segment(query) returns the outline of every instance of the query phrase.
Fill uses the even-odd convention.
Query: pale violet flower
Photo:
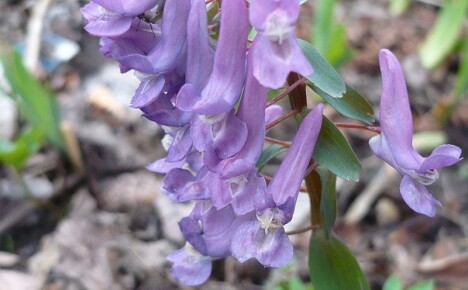
[[[422,157],[414,148],[412,144],[413,130],[413,123],[404,75],[400,64],[395,56],[388,50],[384,49],[379,52],[379,59],[383,85],[380,106],[380,112],[381,134],[370,139],[369,144],[374,153],[392,166],[403,176],[400,186],[401,195],[410,208],[417,212],[433,217],[436,211],[435,207],[442,204],[429,193],[426,187],[436,181],[439,176],[438,169],[455,164],[460,160],[461,148],[448,144],[441,145],[434,150],[429,157]]]
[[[313,73],[313,68],[305,57],[298,44],[294,30],[295,24],[299,15],[300,5],[299,0],[252,0],[250,3],[249,16],[250,22],[257,31],[257,35],[251,48],[254,60],[254,75],[263,86],[276,89],[283,85],[288,75],[292,71],[307,77]]]

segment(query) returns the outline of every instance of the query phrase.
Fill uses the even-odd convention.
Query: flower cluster
[[[173,263],[172,271],[175,277],[189,285],[199,285],[207,279],[211,271],[211,261],[231,255],[240,261],[255,258],[266,267],[278,267],[287,264],[292,259],[292,246],[283,228],[292,217],[301,182],[306,172],[321,125],[323,105],[319,104],[304,119],[281,165],[269,184],[258,172],[256,165],[262,151],[267,123],[283,114],[280,106],[266,104],[268,89],[281,87],[291,71],[307,76],[313,74],[313,69],[300,50],[293,30],[299,13],[299,0],[251,0],[249,8],[245,0],[222,1],[221,7],[219,36],[216,45],[210,34],[205,0],[199,0],[93,0],[81,10],[87,21],[85,28],[90,34],[101,37],[101,53],[117,61],[122,72],[133,70],[141,82],[132,99],[131,106],[140,109],[145,117],[161,126],[167,132],[163,142],[168,156],[149,165],[150,170],[165,174],[161,190],[175,202],[193,201],[195,205],[191,214],[180,221],[179,226],[188,244],[168,257]],[[258,32],[253,42],[249,45],[248,36],[252,26]]]
[[[260,175],[256,166],[261,155],[267,127],[282,115],[282,108],[276,105],[267,106],[268,90],[282,87],[291,71],[306,77],[314,73],[314,69],[304,56],[297,42],[294,27],[299,15],[299,0],[223,0],[213,23],[208,23],[207,4],[204,0],[93,0],[81,10],[87,21],[85,28],[90,34],[100,37],[101,51],[104,55],[117,61],[122,72],[133,70],[141,82],[132,99],[131,106],[141,110],[144,116],[164,129],[166,134],[162,141],[167,156],[148,165],[148,169],[165,175],[161,190],[174,202],[192,202],[194,206],[191,214],[178,223],[187,244],[169,256],[173,275],[187,285],[199,285],[209,278],[213,260],[231,256],[242,262],[254,258],[267,267],[285,266],[292,259],[293,249],[283,226],[291,221],[301,183],[306,173],[322,123],[323,104],[319,104],[304,118],[283,161],[269,183]],[[441,204],[429,194],[425,186],[433,183],[438,177],[437,169],[454,164],[460,160],[461,149],[452,145],[441,145],[427,159],[418,154],[412,146],[412,120],[403,72],[395,56],[387,50],[381,50],[380,62],[383,79],[383,92],[380,106],[381,134],[370,139],[370,145],[375,154],[396,168],[403,177],[400,189],[404,200],[414,211],[431,216],[435,215],[435,206]],[[248,37],[253,27],[256,33],[254,40],[250,43]],[[213,36],[219,23],[219,32],[215,41]]]

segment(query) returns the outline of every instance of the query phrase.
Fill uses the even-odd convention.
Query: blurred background
[[[171,278],[165,256],[184,244],[177,222],[191,211],[191,205],[175,205],[159,191],[162,177],[146,170],[147,164],[166,155],[160,141],[164,132],[128,106],[139,81],[130,73],[121,75],[116,63],[100,56],[98,39],[87,34],[79,9],[87,2],[76,0],[2,0],[0,4],[0,46],[3,68],[0,78],[0,290],[59,289],[187,289]],[[465,157],[468,146],[468,0],[310,0],[303,5],[297,31],[299,36],[310,41],[343,75],[344,79],[364,95],[374,107],[377,117],[381,86],[377,55],[380,48],[389,48],[399,57],[405,71],[415,125],[415,146],[424,156],[441,143],[450,143],[461,147]],[[433,219],[412,212],[401,199],[398,188],[400,178],[397,173],[372,155],[367,143],[373,133],[356,130],[343,130],[364,167],[360,183],[338,180],[337,186],[339,219],[335,230],[357,257],[373,289],[381,289],[386,280],[387,290],[398,290],[398,281],[408,289],[468,289],[468,163],[465,159],[449,169],[444,169],[438,182],[428,188],[444,205]],[[231,258],[215,262],[212,277],[201,289],[309,289],[307,260],[308,244],[311,232],[291,236],[295,249],[295,261],[285,269],[270,270],[253,261],[240,264]],[[309,225],[308,196],[302,193],[289,231]],[[289,141],[292,122],[278,127],[273,135]],[[326,115],[336,122],[353,122],[327,106]],[[279,158],[265,171],[272,174]]]

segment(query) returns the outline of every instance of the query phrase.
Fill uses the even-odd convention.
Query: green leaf
[[[352,87],[350,85],[346,85],[346,92],[342,98],[334,98],[318,88],[317,87],[313,88],[314,91],[336,110],[345,116],[362,121],[371,125],[374,121],[374,112],[372,107],[366,99],[357,91]]]
[[[284,282],[280,283],[279,287],[275,288],[275,290],[305,290],[307,289],[305,284],[303,283],[301,279],[297,277],[294,277],[287,281],[282,281]]]
[[[350,49],[348,48],[347,43],[346,30],[344,24],[336,24],[334,20],[334,12],[336,4],[336,0],[321,0],[317,2],[317,8],[313,18],[314,20],[312,27],[312,33],[311,37],[312,43],[330,64],[337,68],[343,65],[346,61],[350,59],[352,54]]]
[[[422,46],[421,45],[420,54],[421,60],[424,66],[431,69],[438,65],[451,51],[457,40],[462,28],[468,6],[468,1],[464,0],[452,0],[450,1],[445,1],[445,4],[442,8],[438,16],[435,24]]]
[[[463,42],[462,55],[462,57],[459,69],[457,75],[457,80],[455,86],[455,91],[456,101],[453,103],[459,103],[464,95],[468,94],[468,38],[467,36]]]
[[[383,286],[382,290],[403,290],[403,286],[401,280],[398,275],[393,274],[387,278]]]
[[[407,289],[410,290],[434,290],[435,288],[435,284],[433,280],[426,280],[428,281],[423,281],[418,283],[414,285]]]
[[[24,66],[22,62],[21,57],[17,52],[13,52],[10,56],[2,55],[2,62],[4,66],[5,75],[12,89],[12,95],[15,99],[21,111],[31,126],[37,127],[42,129],[46,137],[50,142],[61,150],[66,150],[59,127],[60,122],[57,103],[56,100],[50,91],[45,89],[28,71]]]
[[[399,15],[406,11],[409,6],[410,2],[410,0],[390,0],[389,6],[389,10],[392,15]]]
[[[333,21],[334,9],[336,0],[321,0],[317,2],[316,11],[314,14],[314,20],[312,28],[312,42],[319,52],[325,55],[327,51],[330,46],[332,36],[332,32],[334,24]]]
[[[348,49],[346,31],[344,24],[335,25],[331,33],[330,43],[329,46],[325,52],[321,52],[325,57],[335,68],[339,68],[352,58],[352,51],[349,47]]]
[[[272,144],[265,149],[264,149],[256,165],[256,167],[260,170],[270,161],[278,155],[288,150],[284,147],[277,144]]]
[[[0,161],[4,162],[14,167],[18,170],[22,168],[29,157],[36,153],[40,147],[42,140],[43,135],[40,129],[36,128],[32,128],[22,133],[13,143],[4,140],[0,140]]]
[[[314,72],[308,79],[313,85],[321,90],[330,96],[334,98],[341,98],[346,91],[346,87],[345,83],[339,74],[323,57],[311,44],[303,40],[299,39],[298,42],[304,53],[306,57],[314,68]]]
[[[360,163],[348,142],[341,132],[330,120],[325,117],[323,117],[321,129],[315,147],[313,154],[313,159],[336,175],[344,179],[358,181],[359,179],[362,168]]]
[[[311,280],[313,285],[316,290],[370,290],[365,277],[362,272],[359,265],[344,243],[341,242],[333,233],[328,240],[324,230],[318,230],[314,232],[310,242],[309,253],[309,268]]]
[[[328,170],[323,168],[318,168],[317,170],[320,176],[321,182],[321,192],[320,209],[323,223],[328,236],[330,235],[331,231],[336,219],[336,176]]]

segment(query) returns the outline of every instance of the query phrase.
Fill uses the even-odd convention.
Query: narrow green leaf
[[[335,25],[331,33],[330,43],[328,48],[327,48],[326,52],[321,52],[330,63],[337,69],[344,65],[348,61],[352,58],[352,50],[348,47],[347,40],[345,25],[343,24]]]
[[[393,274],[387,278],[383,286],[382,290],[403,290],[403,286],[401,280],[398,275]]]
[[[61,150],[66,150],[59,127],[60,122],[57,103],[51,92],[45,89],[43,85],[38,82],[28,71],[24,66],[22,62],[21,57],[17,52],[13,52],[10,56],[2,55],[2,62],[4,66],[5,75],[12,89],[12,95],[15,99],[21,111],[31,126],[37,127],[42,129],[46,137],[50,142]]]
[[[410,290],[434,290],[435,288],[435,282],[432,280],[426,280],[428,281],[423,281],[418,283],[414,285],[407,289]]]
[[[307,79],[316,87],[323,91],[330,96],[334,98],[341,98],[346,91],[346,87],[345,83],[338,72],[335,70],[311,44],[303,40],[299,39],[298,42],[304,53],[306,57],[314,68],[314,73]]]
[[[335,109],[339,112],[345,116],[362,121],[371,125],[374,121],[374,112],[372,107],[366,99],[357,91],[352,87],[350,85],[346,85],[346,92],[342,98],[334,98],[329,95],[320,89],[316,87],[312,89],[329,104]]]
[[[344,179],[358,181],[361,173],[362,167],[347,140],[336,126],[330,120],[323,116],[322,126],[313,154],[313,159],[336,175]]]
[[[436,66],[450,53],[458,38],[463,24],[468,6],[468,1],[464,0],[452,0],[450,1],[446,1],[440,12],[434,25],[422,46],[421,45],[420,54],[421,60],[424,66],[431,69]]]
[[[310,242],[309,253],[309,268],[311,280],[313,285],[316,290],[370,290],[367,281],[358,263],[344,243],[341,242],[333,233],[328,240],[324,230],[316,230],[313,235]]]
[[[328,236],[330,235],[331,231],[336,219],[336,176],[328,170],[324,168],[318,168],[317,170],[320,175],[321,183],[321,192],[320,209],[323,223]]]
[[[389,12],[393,15],[399,15],[406,11],[409,6],[410,2],[410,0],[390,0],[389,7]]]
[[[455,86],[455,90],[456,102],[454,103],[458,103],[464,95],[468,94],[468,38],[467,36],[463,42],[462,55],[462,57],[459,69],[457,75],[457,80]]]
[[[4,162],[14,167],[19,170],[23,167],[28,158],[38,151],[40,147],[42,140],[43,135],[40,129],[36,128],[31,128],[20,135],[13,143],[5,140],[0,140],[0,161]]]
[[[264,149],[256,165],[256,167],[260,170],[270,161],[277,156],[282,153],[288,150],[284,147],[276,144],[272,144],[265,149]]]
[[[333,25],[334,27],[333,19],[334,9],[336,0],[319,0],[316,7],[316,11],[314,14],[314,20],[312,28],[312,42],[319,52],[325,55],[327,51],[330,46],[332,35]]]

